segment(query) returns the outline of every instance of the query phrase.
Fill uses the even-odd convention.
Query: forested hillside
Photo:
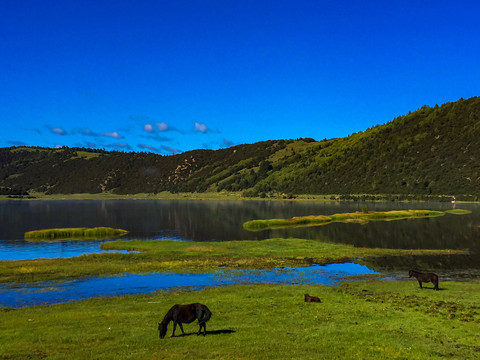
[[[32,191],[50,194],[91,193],[110,192],[120,194],[172,192],[240,191],[247,196],[293,196],[297,194],[337,194],[347,198],[353,194],[393,194],[403,196],[455,195],[468,200],[480,200],[480,98],[476,97],[433,107],[425,106],[416,111],[385,124],[342,138],[319,141],[307,139],[268,141],[237,146],[219,150],[197,150],[171,156],[164,156],[151,153],[135,153],[72,148],[53,149],[28,147],[0,148],[0,194],[13,195],[25,195]]]

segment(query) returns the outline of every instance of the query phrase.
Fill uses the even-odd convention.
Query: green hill
[[[370,195],[393,194],[398,198],[409,196],[422,197],[443,195],[447,196],[456,195],[458,199],[480,200],[480,98],[476,97],[433,107],[425,106],[416,111],[397,118],[392,121],[343,138],[318,141],[310,139],[267,141],[251,144],[246,144],[219,150],[195,150],[172,156],[164,156],[151,153],[132,153],[74,148],[53,149],[30,147],[12,147],[0,149],[0,195],[26,195],[31,191],[59,194],[111,192],[121,194],[172,192],[241,191],[247,196],[268,196],[272,194],[337,194],[347,198],[354,194]]]

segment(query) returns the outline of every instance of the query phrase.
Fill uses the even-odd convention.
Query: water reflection
[[[82,255],[104,253],[128,253],[128,251],[117,250],[113,251],[101,250],[99,246],[102,243],[111,240],[96,241],[53,241],[31,242],[17,241],[19,242],[0,242],[0,260],[27,260],[43,258],[47,259],[72,257]]]
[[[440,256],[436,255],[396,256],[387,256],[375,258],[370,258],[362,262],[372,268],[379,269],[392,275],[396,278],[404,279],[410,269],[415,269],[426,272],[433,272],[437,273],[442,281],[458,281],[465,280],[480,279],[480,256],[477,254],[453,254],[449,255],[444,255]]]
[[[24,240],[23,235],[27,231],[45,228],[64,227],[84,227],[107,226],[129,230],[128,239],[173,239],[195,241],[260,240],[273,237],[294,237],[350,244],[358,246],[388,248],[473,249],[479,249],[478,240],[480,236],[480,204],[454,204],[459,207],[473,211],[468,215],[447,215],[436,218],[403,220],[384,222],[371,222],[365,225],[336,223],[321,227],[280,229],[250,232],[243,229],[242,224],[246,221],[254,219],[285,218],[308,215],[361,211],[365,207],[369,210],[384,211],[396,209],[422,209],[447,210],[453,208],[451,203],[409,203],[341,202],[236,201],[160,200],[16,201],[0,201],[0,259],[16,259],[20,258],[70,256],[99,251],[98,243],[85,242],[56,245],[49,243],[33,244]],[[83,243],[84,249],[78,249]],[[71,251],[66,250],[71,245]]]
[[[333,285],[340,281],[341,277],[377,273],[366,266],[353,263],[323,265],[297,268],[285,268],[269,271],[251,270],[219,271],[212,273],[203,274],[185,273],[181,274],[171,273],[162,273],[142,275],[128,275],[116,277],[99,277],[61,282],[54,282],[50,281],[32,284],[16,284],[8,286],[0,286],[0,306],[20,307],[73,301],[98,296],[115,296],[139,293],[145,293],[182,287],[190,287],[194,289],[199,289],[209,286],[225,286],[237,284],[269,283],[276,284],[314,284]]]

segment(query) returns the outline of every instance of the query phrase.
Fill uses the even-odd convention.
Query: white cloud
[[[120,139],[124,137],[122,136],[118,133],[119,132],[114,131],[115,132],[110,132],[102,133],[103,136],[111,137],[113,138]]]
[[[205,133],[208,129],[208,127],[204,124],[200,124],[202,123],[195,122],[195,130],[196,132],[200,132]]]
[[[59,127],[55,128],[51,128],[51,131],[56,134],[61,135],[66,135],[66,131],[61,128],[57,128]]]
[[[168,124],[164,123],[166,122],[162,122],[160,123],[156,123],[156,125],[159,131],[167,131],[169,128]]]
[[[144,127],[144,131],[149,132],[150,132],[150,133],[154,131],[154,130],[151,124],[145,124]]]

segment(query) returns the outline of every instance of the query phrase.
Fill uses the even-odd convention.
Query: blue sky
[[[129,151],[151,151],[166,155],[199,148],[217,149],[234,145],[265,140],[310,137],[317,139],[342,137],[391,120],[425,105],[434,105],[480,95],[480,3],[476,1],[368,1],[242,0],[72,1],[1,0],[0,5],[0,90],[1,147],[16,145],[43,146],[79,146]]]

